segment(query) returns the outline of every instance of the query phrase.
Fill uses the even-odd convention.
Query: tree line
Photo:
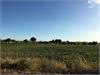
[[[20,43],[24,42],[22,43],[34,42],[35,43],[37,39],[35,37],[31,37],[30,40],[25,39],[22,41],[18,41],[14,39],[9,38],[1,40],[0,38],[1,43]]]
[[[50,41],[36,41],[38,40],[34,37],[31,37],[30,40],[25,39],[21,41],[18,41],[14,39],[9,38],[1,40],[0,38],[0,42],[3,43],[30,43],[28,42],[33,43],[55,43],[60,44],[73,45],[97,45],[98,44],[97,41],[89,42],[83,41],[85,42],[75,42],[67,41],[63,41],[60,39],[54,39]]]

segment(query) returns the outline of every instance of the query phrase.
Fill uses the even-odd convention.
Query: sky
[[[54,0],[37,0],[39,1],[33,0],[4,0],[2,1],[1,2],[1,6],[0,10],[1,16],[1,23],[0,27],[1,33],[0,37],[3,39],[8,38],[10,38],[18,40],[29,39],[34,36],[35,38],[36,36],[37,40],[43,40],[41,41],[48,40],[57,39],[61,39],[64,41],[68,40],[71,41],[99,41],[100,43],[100,0],[58,0],[60,1]]]

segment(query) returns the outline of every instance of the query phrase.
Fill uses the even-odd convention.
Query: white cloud
[[[88,0],[88,3],[92,4],[90,3],[99,4],[100,4],[100,0]]]
[[[100,0],[88,0],[89,7],[92,8],[96,6],[100,5]]]

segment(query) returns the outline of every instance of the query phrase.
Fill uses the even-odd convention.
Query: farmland
[[[1,73],[24,73],[39,74],[43,73],[50,74],[83,74],[99,73],[99,50],[98,45],[72,45],[49,43],[1,43]]]

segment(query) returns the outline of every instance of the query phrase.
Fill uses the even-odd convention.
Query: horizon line
[[[35,37],[37,40],[38,41],[50,41],[54,40],[59,39],[63,42],[65,41],[66,43],[66,41],[75,42],[91,42],[95,41],[99,43],[100,43],[100,41],[92,40],[92,41],[80,40],[66,40],[68,39],[64,40],[60,38],[55,38],[46,40],[42,40],[38,39]],[[11,40],[22,41],[26,39],[29,40],[27,41],[31,40],[26,38],[24,39],[18,39],[7,37],[9,38],[0,38],[0,40],[4,40],[10,38]]]

